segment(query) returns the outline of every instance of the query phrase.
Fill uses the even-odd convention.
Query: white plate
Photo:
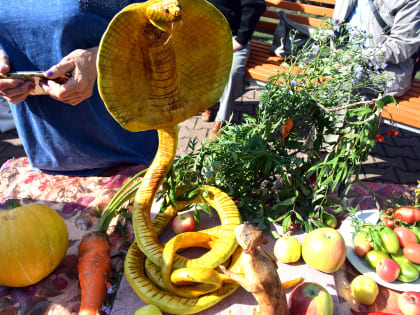
[[[388,282],[384,281],[378,276],[373,268],[368,265],[364,258],[359,257],[354,253],[353,248],[353,235],[354,229],[351,224],[351,217],[347,217],[342,223],[340,227],[339,231],[343,237],[346,243],[347,249],[347,257],[350,262],[360,273],[370,277],[376,282],[381,285],[398,291],[415,291],[420,292],[420,278],[412,282],[406,283],[396,280],[392,282]],[[379,210],[364,210],[356,212],[355,216],[359,219],[363,220],[373,225],[378,221],[379,215]]]

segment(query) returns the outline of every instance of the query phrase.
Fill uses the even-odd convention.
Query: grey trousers
[[[244,75],[246,70],[246,66],[250,51],[250,43],[247,43],[243,49],[235,51],[234,50],[231,70],[228,82],[220,99],[220,104],[218,112],[215,121],[225,121],[229,120],[232,114],[233,110],[233,105],[235,101],[241,94],[243,89],[243,85]]]

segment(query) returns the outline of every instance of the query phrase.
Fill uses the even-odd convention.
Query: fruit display
[[[356,231],[353,238],[353,250],[355,255],[364,259],[366,263],[370,266],[383,281],[388,282],[399,281],[405,283],[416,281],[419,277],[420,267],[420,247],[418,235],[419,228],[415,224],[419,221],[418,213],[419,209],[409,206],[405,206],[394,209],[388,209],[380,216],[380,220],[377,224],[373,224],[355,220],[352,224],[356,226]]]
[[[338,270],[344,262],[346,258],[346,245],[341,233],[334,229],[325,227],[327,228],[319,228],[308,233],[305,237],[302,244],[302,256],[304,261],[313,268],[326,273],[332,273]]]
[[[67,251],[69,243],[69,237],[67,228],[63,220],[56,211],[45,205],[38,203],[26,204],[21,207],[16,199],[7,200],[8,209],[0,210],[0,285],[15,287],[23,287],[33,285],[49,275],[60,263],[64,257]]]

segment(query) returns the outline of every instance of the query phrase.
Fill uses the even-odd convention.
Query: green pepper
[[[366,262],[373,268],[376,269],[377,264],[382,260],[385,258],[390,258],[388,254],[384,252],[376,250],[372,250],[368,252],[365,257]]]
[[[391,254],[391,258],[395,261],[398,263],[396,264],[406,263],[412,265],[419,273],[420,271],[420,264],[416,264],[411,262],[405,257],[400,249],[398,253],[396,254]]]
[[[379,233],[382,245],[386,252],[392,254],[396,254],[400,248],[400,244],[397,236],[393,230],[391,228],[387,227],[382,227]]]
[[[400,265],[399,263],[400,270],[400,274],[398,278],[396,278],[400,281],[405,282],[411,282],[417,280],[419,273],[416,269],[415,267],[410,264],[405,263],[401,263]]]

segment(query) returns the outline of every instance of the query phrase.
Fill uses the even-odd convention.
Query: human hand
[[[86,50],[80,49],[75,50],[66,56],[56,65],[45,72],[45,76],[49,79],[55,79],[65,75],[69,71],[72,75],[66,83],[62,84],[57,83],[51,80],[48,80],[46,84],[41,85],[45,92],[49,94],[53,98],[59,101],[73,105],[76,105],[88,98],[92,95],[93,88],[97,77],[96,62],[98,47],[94,47]]]
[[[241,49],[245,47],[244,46],[238,42],[234,37],[233,39],[233,51],[236,51]]]
[[[25,100],[29,93],[31,89],[35,87],[33,82],[29,81],[25,82],[25,81],[18,79],[4,78],[0,80],[0,95],[11,103],[16,104]],[[10,67],[9,60],[2,50],[0,50],[0,73],[4,74],[10,72]]]

